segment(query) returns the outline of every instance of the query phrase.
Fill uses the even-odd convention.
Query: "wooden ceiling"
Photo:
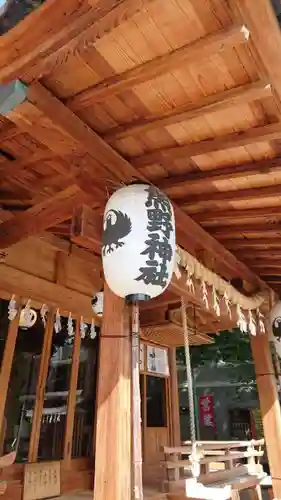
[[[0,132],[0,203],[3,215],[0,236],[0,248],[4,249],[29,235],[48,230],[66,239],[70,239],[70,223],[74,209],[82,204],[90,205],[100,216],[108,194],[122,184],[138,178],[155,183],[174,200],[178,243],[225,278],[240,277],[254,288],[261,285],[260,277],[277,290],[281,290],[281,33],[269,0],[101,0],[47,0],[41,7],[0,38],[0,83],[7,85],[18,79],[26,84],[25,98],[12,109],[2,108]]]

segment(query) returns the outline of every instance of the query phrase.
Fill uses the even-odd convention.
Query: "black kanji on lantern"
[[[142,281],[146,284],[158,285],[163,288],[166,286],[169,275],[167,268],[167,263],[171,261],[173,256],[172,247],[169,240],[174,229],[172,223],[172,212],[170,203],[167,197],[154,186],[149,186],[146,190],[148,194],[146,203],[148,222],[147,229],[149,233],[148,238],[145,242],[146,248],[141,253],[141,255],[147,255],[148,259],[145,263],[146,265],[139,268],[140,274],[135,281]]]

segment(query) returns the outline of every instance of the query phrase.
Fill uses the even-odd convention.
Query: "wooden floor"
[[[57,500],[88,500],[93,499],[93,492],[91,491],[82,491],[80,490],[78,491],[66,494],[58,498]],[[166,500],[166,495],[155,490],[149,489],[145,489],[144,492],[144,500]]]

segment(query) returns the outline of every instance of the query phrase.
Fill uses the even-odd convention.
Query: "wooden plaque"
[[[45,462],[41,463],[29,464],[25,465],[24,488],[23,500],[36,500],[60,496],[60,462]]]

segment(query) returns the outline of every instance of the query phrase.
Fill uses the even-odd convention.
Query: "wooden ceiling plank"
[[[181,205],[183,209],[187,209],[194,205],[200,204],[200,207],[205,208],[214,203],[225,203],[242,201],[247,200],[247,201],[256,200],[260,197],[264,198],[269,197],[280,197],[281,191],[281,184],[277,184],[273,185],[254,188],[250,188],[227,191],[219,191],[203,193],[199,195],[193,195],[186,198],[180,200]]]
[[[78,186],[75,184],[64,190],[53,197],[23,212],[4,222],[0,225],[1,229],[0,234],[0,248],[5,249],[25,238],[39,233],[45,230],[49,227],[54,226],[71,217],[75,207],[88,200],[89,197],[82,192]]]
[[[281,216],[281,206],[271,206],[269,207],[256,208],[242,209],[231,209],[227,210],[223,209],[216,209],[212,211],[200,212],[191,216],[195,221],[201,224],[205,227],[212,225],[219,224],[231,220],[231,225],[240,224],[242,219],[245,224],[247,219],[252,224],[256,223],[259,224],[261,218],[272,220],[278,220]]]
[[[156,0],[113,0],[101,1],[97,4],[97,0],[87,0],[93,6],[91,15],[86,22],[91,23],[89,27],[84,29],[78,30],[78,35],[69,37],[67,42],[61,45],[61,49],[51,52],[49,56],[39,59],[36,65],[35,71],[28,72],[28,82],[37,77],[41,77],[51,73],[68,59],[68,55],[83,53],[93,47],[95,43],[110,33],[124,22],[129,20]],[[105,11],[101,17],[101,9],[108,9],[107,14]]]
[[[112,143],[127,136],[144,133],[155,129],[167,126],[203,116],[208,113],[212,113],[227,109],[227,108],[247,103],[267,97],[272,96],[272,90],[270,84],[266,84],[262,81],[257,81],[214,94],[202,97],[199,101],[174,109],[169,110],[159,116],[152,116],[147,118],[134,121],[127,125],[121,125],[111,130],[103,137],[106,141]]]
[[[259,260],[268,261],[268,260],[273,261],[277,260],[278,262],[280,259],[280,264],[281,262],[281,247],[280,245],[280,249],[264,250],[257,250],[248,255],[244,255],[243,252],[240,255],[241,259],[245,260],[248,262],[258,262]]]
[[[146,178],[125,159],[123,158],[107,144],[93,131],[88,127],[61,102],[57,99],[39,83],[37,83],[29,88],[28,95],[34,106],[38,106],[44,115],[46,114],[57,130],[61,129],[63,133],[75,138],[76,141],[80,141],[85,150],[90,154],[94,161],[102,165],[104,177],[114,180],[114,175],[112,170],[121,177],[123,175],[123,182],[127,183],[137,179],[147,182]],[[232,254],[188,216],[174,203],[174,208],[178,233],[178,243],[191,252],[195,246],[198,250],[206,248],[217,267],[217,271],[221,273],[228,279],[234,276],[238,276],[252,284],[253,286],[262,285],[258,277],[247,268],[243,263],[238,261],[233,254]],[[92,190],[94,183],[101,180],[100,175],[93,171],[92,174],[92,183],[85,182],[82,188]],[[17,113],[18,108],[22,107],[25,103],[17,107],[12,113]],[[30,133],[34,127],[29,123]],[[23,118],[28,123],[28,115]],[[77,177],[74,182],[80,182]]]
[[[277,157],[258,161],[216,168],[212,170],[204,171],[192,172],[171,177],[170,177],[157,181],[158,188],[165,190],[168,194],[173,193],[173,188],[186,187],[192,189],[196,188],[196,189],[208,187],[212,187],[214,182],[236,179],[244,179],[246,175],[248,178],[256,176],[258,174],[266,174],[281,173],[281,157]],[[175,198],[178,196],[174,192],[173,197]]]
[[[191,64],[198,61],[198,59],[208,58],[231,47],[247,43],[249,36],[249,32],[246,27],[240,25],[209,35],[192,43],[179,48],[167,54],[158,57],[123,73],[117,74],[98,84],[83,91],[67,101],[68,106],[75,111],[83,107],[88,107],[94,103],[99,102],[113,95],[127,90],[133,87],[176,69],[183,64]]]
[[[249,225],[241,224],[238,226],[227,225],[225,226],[220,226],[216,228],[212,228],[211,233],[215,238],[222,239],[231,239],[231,238],[248,236],[251,234],[259,235],[265,238],[269,238],[280,233],[281,237],[281,224],[276,223],[274,224],[269,224]]]
[[[241,240],[237,239],[230,239],[224,241],[224,246],[232,251],[242,250],[263,249],[268,249],[269,252],[274,248],[281,248],[281,237],[278,237],[267,239],[259,237],[257,238],[245,239]],[[246,257],[246,251],[245,254]]]
[[[233,148],[244,146],[255,143],[264,142],[280,139],[281,137],[281,123],[276,123],[249,129],[243,132],[235,132],[222,136],[192,143],[181,146],[177,146],[168,148],[162,148],[130,159],[131,164],[137,168],[140,168],[155,164],[161,163],[161,156],[172,159],[190,157],[195,157],[199,155],[208,154],[217,151],[222,151]]]
[[[76,0],[67,0],[67,9],[64,2],[57,2],[57,0],[49,0],[36,11],[31,14],[13,30],[13,34],[8,33],[3,40],[0,62],[0,82],[8,82],[23,75],[27,72],[38,78],[45,73],[45,62],[48,62],[48,58],[53,56],[57,57],[57,52],[62,51],[64,58],[66,46],[78,37],[79,42],[82,34],[91,27],[97,27],[101,22],[103,28],[99,32],[99,38],[144,8],[145,3],[152,0],[90,0],[83,2]],[[17,38],[15,44],[15,33],[17,33]]]

